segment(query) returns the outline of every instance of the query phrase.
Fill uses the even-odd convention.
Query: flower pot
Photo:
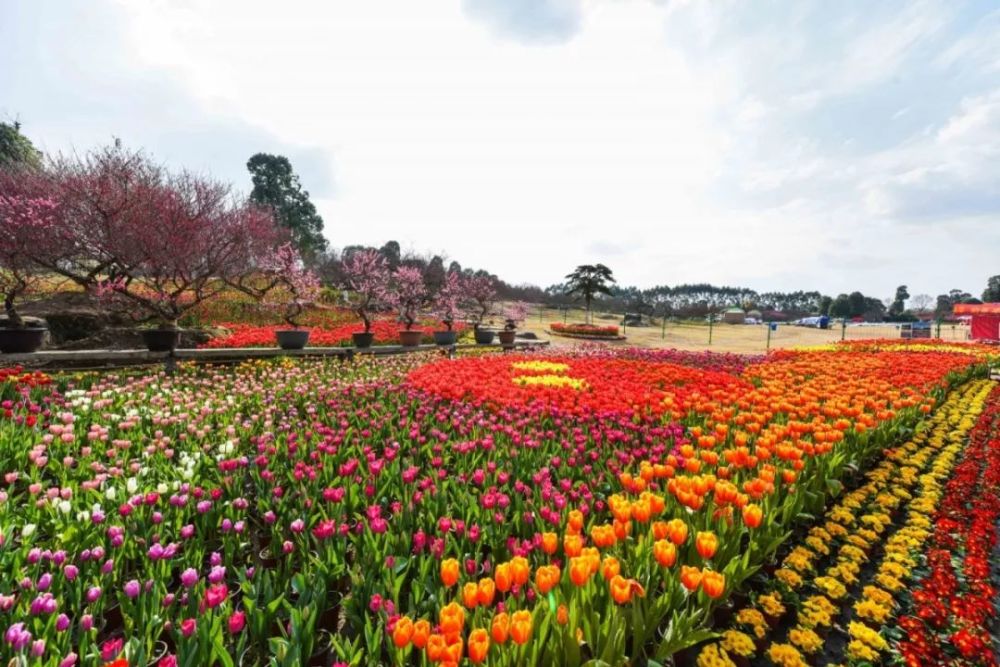
[[[309,339],[310,331],[306,329],[295,329],[291,330],[278,330],[274,332],[279,346],[283,349],[288,350],[294,350],[303,349],[306,345]]]
[[[419,345],[423,335],[422,331],[404,330],[399,332],[401,344],[406,347],[414,347]]]
[[[35,352],[42,346],[47,329],[43,327],[27,327],[23,328],[0,328],[0,353],[28,353]]]
[[[510,330],[499,331],[498,335],[500,343],[504,345],[512,345],[515,341],[516,331]]]
[[[358,333],[353,333],[352,338],[354,346],[358,348],[367,348],[372,345],[374,338],[374,334],[370,332],[362,332]]]
[[[168,352],[174,350],[178,345],[180,334],[180,329],[174,328],[167,328],[163,329],[146,329],[141,331],[142,338],[149,351],[156,352]]]
[[[482,329],[475,329],[475,343],[484,345],[492,343],[496,332],[492,330]]]
[[[457,332],[453,331],[436,331],[433,333],[434,341],[437,345],[450,345],[455,344],[457,337]]]

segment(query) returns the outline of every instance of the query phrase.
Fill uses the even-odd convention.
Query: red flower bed
[[[272,325],[222,324],[232,332],[228,335],[215,338],[200,347],[208,348],[276,347],[275,331],[288,329],[287,325]],[[303,327],[310,331],[309,346],[332,347],[352,344],[351,334],[364,332],[361,323],[351,323],[335,327]],[[397,344],[402,326],[394,321],[381,320],[373,323],[371,331],[375,336],[375,344]],[[443,329],[439,324],[416,325],[414,329],[424,332],[424,342],[432,342],[432,333]],[[455,331],[462,331],[465,326],[456,324]]]
[[[562,334],[599,337],[617,337],[619,334],[619,326],[611,325],[571,324],[565,324],[556,322],[551,324],[550,328],[554,332]]]
[[[729,403],[753,388],[751,384],[728,373],[709,371],[668,363],[654,363],[624,359],[563,356],[542,358],[529,355],[505,355],[491,358],[466,358],[428,364],[411,372],[407,380],[411,386],[448,399],[487,402],[503,406],[544,405],[572,413],[652,412],[659,413],[670,411],[685,413],[690,410],[708,411],[721,403]],[[537,380],[524,380],[533,375]]]
[[[996,524],[1000,516],[1000,423],[1000,387],[990,394],[987,406],[972,432],[964,458],[945,487],[943,498],[935,518],[935,530],[927,554],[927,564],[930,570],[914,592],[912,614],[900,618],[899,625],[907,634],[897,647],[910,667],[929,665],[997,665],[989,629],[994,623],[997,613],[994,603],[997,593],[991,578],[991,557],[997,542]]]

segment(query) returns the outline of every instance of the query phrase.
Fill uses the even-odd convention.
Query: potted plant
[[[432,308],[433,312],[447,329],[443,331],[434,331],[434,342],[439,345],[451,345],[456,342],[457,334],[453,329],[454,324],[459,312],[459,306],[463,296],[464,281],[458,272],[448,272],[441,287],[432,299]]]
[[[499,332],[500,343],[504,345],[512,345],[515,340],[517,325],[525,319],[528,311],[528,305],[522,302],[513,302],[505,307],[503,315],[505,322],[504,330]]]
[[[424,333],[414,329],[421,308],[426,305],[428,296],[423,274],[418,268],[410,266],[400,266],[395,270],[388,295],[390,303],[398,310],[400,319],[405,327],[399,332],[401,345],[408,347],[418,346]]]
[[[477,344],[491,344],[496,332],[491,329],[485,329],[483,326],[495,312],[496,291],[493,279],[488,276],[476,276],[468,279],[466,287],[466,310],[468,319],[473,323],[475,340]]]
[[[54,202],[49,199],[0,194],[0,221],[3,231],[0,235],[0,292],[3,296],[6,319],[0,323],[0,353],[33,353],[42,346],[47,330],[43,321],[34,319],[27,320],[18,313],[16,303],[29,295],[38,293],[44,276],[30,259],[26,251],[29,246],[39,240],[35,238],[38,231],[44,227],[55,206]]]
[[[389,268],[385,257],[376,250],[370,249],[356,252],[343,261],[342,267],[344,288],[350,292],[348,299],[354,311],[363,323],[364,331],[352,334],[353,344],[359,348],[371,347],[375,334],[371,333],[372,315],[382,299],[386,296],[390,278]]]
[[[308,342],[310,331],[300,327],[299,318],[307,306],[316,303],[321,289],[318,279],[313,272],[303,266],[298,254],[290,243],[280,247],[275,256],[275,269],[280,276],[286,297],[276,305],[281,309],[283,320],[291,329],[275,330],[276,339],[281,349],[292,350],[303,349]]]

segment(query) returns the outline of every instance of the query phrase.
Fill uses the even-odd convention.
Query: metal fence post
[[[667,320],[666,315],[665,314],[662,318],[661,327],[661,339],[665,339],[665,332]]]
[[[846,334],[846,319],[842,319],[842,330],[841,341],[845,340]]]
[[[712,345],[713,333],[714,314],[710,312],[709,317],[709,330],[708,345]]]
[[[766,350],[769,350],[770,346],[771,338],[772,328],[770,323],[766,323],[767,331],[767,337]]]

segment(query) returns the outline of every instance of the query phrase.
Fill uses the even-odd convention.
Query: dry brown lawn
[[[709,327],[707,323],[684,322],[668,324],[664,333],[658,325],[643,327],[629,327],[623,332],[627,339],[610,345],[656,348],[673,348],[685,350],[709,350],[722,352],[759,353],[767,350],[768,340],[766,325],[732,325],[716,323],[712,326],[712,341],[709,345]],[[775,349],[832,343],[841,340],[842,334],[846,339],[899,338],[900,334],[896,325],[848,325],[844,332],[838,323],[826,330],[783,324],[779,324],[776,331],[771,332],[770,348]],[[538,310],[534,309],[522,326],[523,330],[536,333],[540,339],[549,341],[554,347],[569,347],[579,345],[585,341],[551,335],[548,325],[554,322],[563,322],[563,317],[558,311],[542,310],[540,319]],[[941,325],[941,338],[947,340],[967,340],[968,326]],[[607,314],[595,314],[593,321],[597,324],[620,324],[620,317]],[[583,322],[582,311],[568,313],[567,322]]]

